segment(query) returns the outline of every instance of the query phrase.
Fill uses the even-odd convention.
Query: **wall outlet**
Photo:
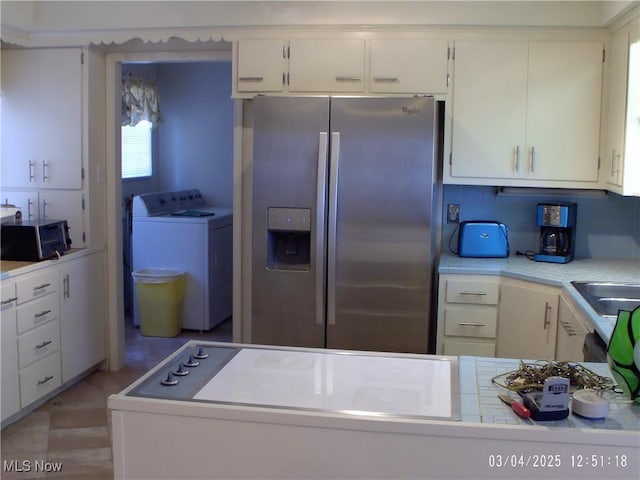
[[[460,204],[448,204],[447,213],[447,223],[450,223],[455,224],[459,223],[460,208]]]

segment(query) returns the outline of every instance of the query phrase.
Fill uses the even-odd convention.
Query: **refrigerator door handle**
[[[319,132],[319,139],[317,177],[316,230],[316,256],[315,260],[316,276],[316,323],[323,326],[325,319],[324,303],[325,293],[325,264],[326,244],[325,240],[326,190],[327,165],[328,155],[328,132]]]
[[[327,287],[327,321],[328,325],[335,325],[335,305],[336,261],[337,221],[337,207],[338,175],[340,151],[340,132],[332,132],[331,137],[331,149],[329,173],[330,174],[329,185],[329,199],[328,244],[328,250],[327,254],[328,258]]]

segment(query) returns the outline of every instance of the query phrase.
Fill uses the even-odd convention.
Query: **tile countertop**
[[[609,411],[604,419],[591,420],[572,414],[565,419],[554,421],[535,421],[518,417],[511,408],[499,399],[497,395],[508,393],[507,389],[492,382],[494,377],[508,373],[518,369],[520,360],[512,359],[459,356],[460,405],[461,421],[476,423],[510,425],[525,425],[552,428],[575,428],[589,430],[607,430],[640,431],[640,403],[633,403],[624,395],[612,393],[604,393],[610,401]],[[584,363],[583,365],[599,375],[611,377],[607,363]],[[518,398],[517,394],[512,393],[513,398]]]
[[[581,311],[593,328],[607,344],[615,324],[615,319],[603,317],[597,314],[572,285],[572,281],[607,281],[631,283],[640,283],[640,259],[624,258],[591,258],[575,259],[571,262],[566,264],[558,264],[532,261],[521,255],[512,255],[507,258],[462,258],[447,252],[442,254],[439,261],[438,274],[455,274],[496,275],[560,287]]]
[[[0,280],[3,280],[11,278],[27,273],[29,273],[53,266],[61,262],[69,261],[82,256],[91,254],[99,250],[98,249],[86,248],[72,248],[58,259],[53,259],[36,262],[23,261],[1,260],[0,263]]]

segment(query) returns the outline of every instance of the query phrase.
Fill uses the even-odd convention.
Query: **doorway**
[[[198,188],[210,204],[233,208],[233,142],[234,104],[231,98],[231,45],[227,42],[208,42],[214,44],[211,50],[195,51],[108,53],[106,62],[107,72],[107,263],[113,266],[109,273],[109,304],[117,308],[110,308],[108,326],[109,348],[109,368],[114,371],[124,366],[127,336],[126,321],[131,317],[133,290],[131,279],[131,198],[142,193]],[[153,136],[154,148],[153,173],[149,178],[121,180],[120,84],[123,72],[150,76],[159,86],[161,120]],[[185,332],[188,337],[198,336],[199,332]]]

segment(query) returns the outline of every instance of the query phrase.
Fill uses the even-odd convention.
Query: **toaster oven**
[[[3,223],[0,227],[1,247],[0,258],[4,260],[25,261],[38,261],[58,257],[71,248],[68,224],[66,220],[48,220],[44,221],[27,221],[12,223]]]

